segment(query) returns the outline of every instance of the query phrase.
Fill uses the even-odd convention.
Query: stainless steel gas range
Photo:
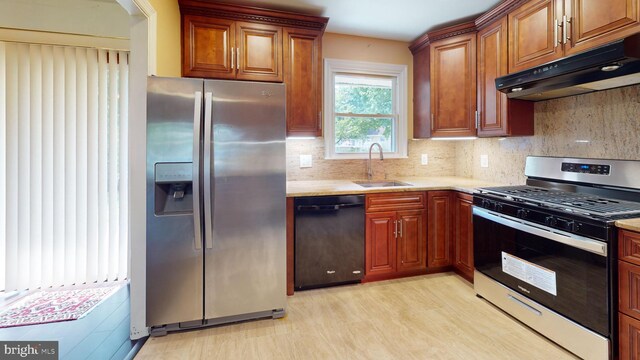
[[[640,217],[640,161],[544,157],[529,156],[526,162],[525,173],[527,177],[526,185],[482,188],[474,194],[473,219],[474,235],[475,287],[477,294],[568,350],[585,359],[607,359],[616,356],[617,318],[617,270],[615,265],[617,250],[615,220],[626,218]]]

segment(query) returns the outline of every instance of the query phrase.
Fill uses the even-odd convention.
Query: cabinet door
[[[287,135],[302,136],[322,136],[322,118],[321,114],[322,102],[322,82],[321,33],[317,31],[290,28],[284,28],[284,78],[287,94]]]
[[[640,31],[640,0],[565,0],[565,16],[569,21],[567,29],[568,33],[565,49],[565,54],[572,54],[616,40]]]
[[[531,0],[508,14],[509,49],[509,73],[516,72],[563,57],[563,50],[561,42],[561,30],[560,25],[563,12],[563,0]]]
[[[183,36],[182,47],[182,75],[186,77],[199,77],[223,79],[231,79],[235,78],[235,71],[232,65],[231,49],[233,48],[235,41],[235,31],[234,22],[229,20],[186,15],[183,18],[182,38]]]
[[[424,210],[419,210],[415,211],[401,211],[397,212],[398,230],[397,238],[398,264],[398,271],[405,271],[422,269],[426,269],[426,214]]]
[[[365,249],[365,277],[372,275],[394,273],[396,270],[396,235],[395,231],[396,217],[396,212],[381,212],[377,213],[366,214]]]
[[[428,268],[448,266],[452,263],[452,199],[451,191],[429,191],[427,196],[428,200],[428,204],[427,215],[428,219],[427,256],[428,261],[427,264]]]
[[[236,22],[236,31],[237,35],[236,46],[237,59],[236,63],[237,71],[237,79],[242,80],[283,82],[282,61],[282,28],[276,26],[242,22]]]
[[[430,103],[431,99],[430,94],[431,87],[430,80],[430,48],[426,47],[413,54],[413,82],[414,86],[413,91],[414,116],[413,125],[413,138],[427,138],[431,137],[431,108]]]
[[[506,17],[483,29],[478,34],[478,111],[479,113],[478,136],[502,136],[507,135],[507,95],[496,90],[495,79],[508,73],[507,53],[507,19]]]
[[[621,313],[619,313],[619,359],[623,360],[640,359],[640,320],[628,316]]]
[[[431,69],[431,121],[432,137],[476,136],[475,120],[476,100],[476,48],[475,44],[476,34],[465,34],[434,42],[430,47]]]
[[[454,219],[454,267],[464,275],[467,279],[472,280],[474,268],[473,261],[473,238],[472,209],[473,197],[468,194],[458,193],[455,200]]]
[[[623,261],[619,261],[618,269],[619,289],[619,300],[618,305],[619,311],[633,317],[640,318],[640,266],[634,265]]]
[[[636,265],[640,265],[640,233],[624,230],[619,230],[618,235],[618,259],[621,260],[632,263]]]

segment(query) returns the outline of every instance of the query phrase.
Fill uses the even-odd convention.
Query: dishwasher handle
[[[341,209],[348,208],[363,207],[363,204],[333,204],[331,205],[298,205],[297,208],[298,211],[312,212],[315,211],[336,211]]]

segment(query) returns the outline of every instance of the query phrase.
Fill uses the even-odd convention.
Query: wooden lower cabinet
[[[365,273],[367,276],[379,274],[388,274],[396,272],[396,240],[395,236],[396,212],[381,212],[381,213],[366,214],[366,228],[365,232],[366,236],[365,251]]]
[[[619,360],[636,359],[640,359],[640,320],[626,315],[622,313],[619,313]]]
[[[453,245],[452,238],[453,192],[449,191],[429,191],[427,196],[428,230],[427,240],[428,248],[427,252],[428,256],[427,266],[431,269],[436,268],[450,267],[452,264],[452,255]]]
[[[619,345],[619,360],[632,359],[640,359],[640,259],[638,245],[640,242],[640,233],[633,232],[625,230],[619,230],[618,239],[618,289]]]
[[[410,211],[401,211],[397,212],[398,229],[397,240],[397,262],[398,271],[406,271],[424,269],[426,268],[426,231],[425,210],[412,210]]]
[[[417,274],[426,273],[426,217],[424,192],[410,192],[408,193],[388,193],[367,195],[366,208],[365,251],[365,281],[372,281]],[[403,210],[394,210],[395,207]]]
[[[473,260],[473,230],[472,215],[473,195],[462,193],[457,193],[455,197],[454,206],[454,230],[453,234],[454,240],[454,259],[453,263],[455,271],[469,281],[473,282],[474,263]]]

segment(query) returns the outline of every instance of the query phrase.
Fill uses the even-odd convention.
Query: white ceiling
[[[312,15],[330,17],[326,32],[330,32],[404,41],[412,41],[425,32],[464,20],[473,18],[498,4],[502,0],[222,0],[225,2],[280,10],[300,12]]]

